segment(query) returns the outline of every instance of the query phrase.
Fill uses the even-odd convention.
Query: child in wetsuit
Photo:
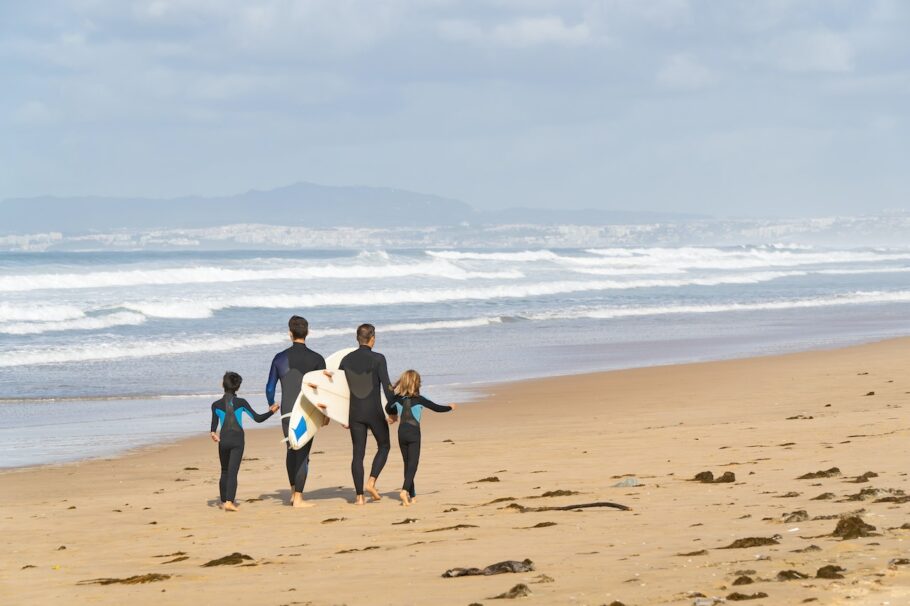
[[[421,440],[420,419],[424,408],[439,412],[448,412],[456,409],[455,403],[449,406],[439,405],[420,395],[421,378],[416,370],[406,370],[394,385],[395,396],[386,406],[386,412],[390,415],[397,415],[400,420],[398,434],[399,444],[404,464],[404,481],[400,494],[402,505],[407,506],[416,501],[414,481],[419,461]]]
[[[245,399],[237,397],[236,393],[242,382],[242,377],[235,372],[227,371],[223,378],[224,396],[212,404],[211,439],[218,444],[221,472],[219,484],[220,500],[225,511],[237,511],[235,502],[239,469],[242,459],[245,443],[244,433],[242,423],[244,413],[258,423],[265,421],[278,410],[279,404],[272,405],[267,413],[262,414],[256,413]],[[217,431],[220,424],[220,432]]]

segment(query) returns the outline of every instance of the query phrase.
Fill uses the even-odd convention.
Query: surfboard
[[[307,444],[316,434],[324,421],[324,415],[308,399],[302,389],[291,412],[281,417],[289,419],[288,436],[286,440],[291,449],[298,450]]]
[[[344,371],[338,369],[343,358],[357,348],[345,348],[334,353],[326,358],[326,370],[333,372],[331,377],[327,377],[321,370],[308,372],[304,375],[301,387],[301,394],[306,396],[307,400],[315,405],[328,417],[346,426],[349,424],[350,392]],[[381,391],[381,403],[384,415],[389,418],[384,409],[387,402],[384,391]]]

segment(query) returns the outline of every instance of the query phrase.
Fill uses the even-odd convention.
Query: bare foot
[[[357,495],[354,502],[352,503],[355,505],[361,506],[365,504],[365,500],[363,495]]]
[[[294,493],[292,504],[293,508],[309,508],[314,506],[314,504],[309,502],[305,501],[301,493]]]
[[[223,506],[224,511],[229,512],[234,512],[238,511],[237,507],[235,505],[232,501],[226,501]]]
[[[371,477],[367,483],[365,487],[365,491],[370,494],[372,501],[377,501],[381,500],[381,496],[378,492],[375,487],[375,478]]]
[[[411,502],[410,500],[408,491],[404,490],[400,490],[399,496],[401,501],[401,505],[406,507],[410,506]]]
[[[417,497],[415,496],[411,497],[410,498],[410,503],[413,504],[417,503]]]

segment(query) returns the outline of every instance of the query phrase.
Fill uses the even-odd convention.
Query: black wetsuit
[[[386,411],[391,415],[399,415],[399,427],[398,434],[399,444],[404,464],[404,482],[401,490],[406,490],[412,498],[416,496],[414,480],[419,462],[421,441],[420,421],[423,407],[438,412],[447,412],[452,410],[451,406],[439,405],[420,395],[413,397],[397,396],[387,404]]]
[[[305,344],[294,342],[291,347],[277,354],[273,360],[266,388],[266,397],[270,405],[274,403],[277,384],[281,382],[281,415],[290,413],[299,395],[303,376],[308,372],[325,369],[326,365],[323,356],[308,348]],[[295,492],[303,492],[308,473],[309,456],[313,443],[312,439],[302,448],[296,451],[288,447],[286,458],[286,466],[289,483]],[[287,438],[289,429],[289,419],[285,418],[282,422],[283,435]]]
[[[218,444],[221,472],[219,484],[221,502],[235,501],[237,488],[237,480],[245,444],[244,432],[242,426],[243,414],[248,414],[256,423],[261,423],[272,416],[272,411],[261,414],[255,412],[246,400],[238,397],[233,392],[226,392],[224,396],[212,404],[211,432],[215,432],[220,425],[220,440]]]
[[[363,495],[364,475],[363,460],[366,451],[367,431],[369,429],[377,443],[377,452],[373,460],[370,475],[377,479],[387,460],[390,449],[389,427],[382,409],[380,396],[381,390],[385,390],[387,401],[394,399],[385,358],[382,354],[374,352],[367,346],[361,345],[358,349],[345,356],[338,367],[345,371],[350,390],[349,428],[352,440],[353,452],[351,471],[357,495]]]

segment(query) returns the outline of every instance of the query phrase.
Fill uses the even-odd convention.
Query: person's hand
[[[327,416],[324,416],[322,423],[323,428],[324,427],[326,426],[330,423],[331,419]]]
[[[343,425],[343,428],[346,429],[350,429],[350,426],[348,425]]]
[[[216,443],[220,442],[220,436],[214,432],[212,432],[211,431],[210,436],[214,443],[215,441]]]
[[[278,411],[280,407],[280,405],[276,403],[271,406],[270,405],[270,410],[273,414],[274,413]]]
[[[398,421],[397,416],[388,416],[386,419],[388,424],[391,425]]]

